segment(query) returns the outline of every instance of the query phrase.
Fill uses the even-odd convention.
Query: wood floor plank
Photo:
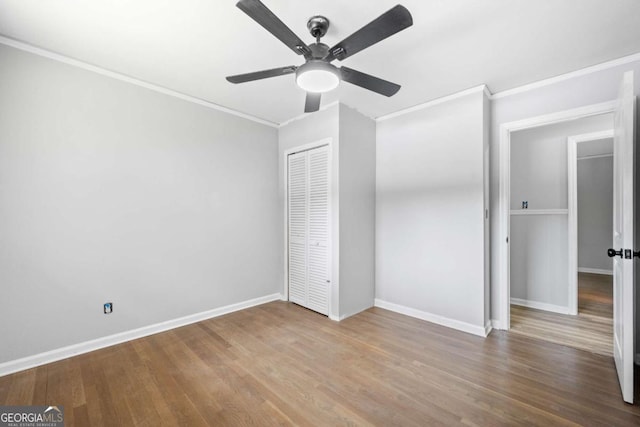
[[[579,294],[578,309],[579,313],[611,319],[613,318],[613,277],[608,275],[584,273],[578,273],[579,283]]]
[[[5,399],[3,404],[9,406],[14,405],[22,405],[26,401],[32,401],[35,392],[34,389],[36,377],[36,369],[29,369],[0,379],[8,378],[8,387]]]
[[[34,405],[46,405],[47,403],[46,395],[47,391],[48,371],[48,366],[45,365],[35,368],[36,372],[36,376],[35,381],[33,392],[32,401]]]
[[[457,425],[476,426],[499,425],[567,426],[584,425],[640,425],[640,408],[622,402],[612,358],[510,332],[495,331],[487,338],[478,337],[374,307],[339,323],[290,303],[274,302],[0,378],[0,398],[7,404],[64,404],[69,426],[216,425],[377,425],[392,426]]]
[[[613,357],[613,298],[612,277],[607,275],[579,273],[578,278],[578,316],[559,314],[515,305],[511,305],[511,332],[559,344],[566,345],[610,357]]]

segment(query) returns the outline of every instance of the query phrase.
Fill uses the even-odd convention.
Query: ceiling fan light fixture
[[[307,92],[318,93],[322,93],[330,91],[338,87],[340,80],[340,74],[338,68],[324,61],[309,61],[298,68],[296,72],[296,82],[299,87]]]

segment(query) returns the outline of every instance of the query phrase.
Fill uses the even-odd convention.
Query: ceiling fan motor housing
[[[326,57],[329,51],[329,46],[323,43],[313,43],[308,45],[311,51],[311,55],[313,59],[321,59]]]
[[[307,27],[310,33],[314,38],[319,39],[325,35],[329,27],[330,23],[328,19],[323,16],[317,15],[310,18],[307,23]]]

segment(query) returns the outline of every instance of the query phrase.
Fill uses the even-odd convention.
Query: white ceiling
[[[339,63],[400,84],[404,87],[391,99],[345,83],[323,98],[323,105],[338,100],[371,117],[377,117],[482,84],[495,93],[635,53],[640,52],[640,0],[401,0],[413,15],[414,26]],[[305,94],[295,84],[293,75],[236,85],[227,82],[224,76],[289,65],[299,65],[304,61],[237,8],[234,0],[1,0],[0,5],[0,34],[36,46],[279,124],[302,113]],[[331,27],[323,42],[333,45],[395,5],[399,0],[328,0],[318,1],[262,0],[265,4],[305,41],[313,41],[306,28],[306,19],[315,14],[323,14],[331,20]]]

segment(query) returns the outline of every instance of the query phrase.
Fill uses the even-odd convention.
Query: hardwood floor
[[[593,274],[579,273],[578,282],[578,316],[565,315],[513,305],[511,307],[511,328],[510,332],[569,346],[607,356],[613,357],[613,289],[611,276]]]
[[[386,426],[465,425],[470,426],[523,425],[640,425],[640,407],[623,404],[611,358],[510,333],[495,331],[486,339],[439,326],[375,307],[338,323],[290,303],[274,302],[0,378],[0,403],[7,405],[64,405],[67,426],[178,425],[182,426],[229,425],[375,425]]]
[[[607,275],[579,273],[578,278],[579,287],[578,290],[579,294],[578,307],[579,313],[584,314],[603,317],[613,319],[613,277]]]

